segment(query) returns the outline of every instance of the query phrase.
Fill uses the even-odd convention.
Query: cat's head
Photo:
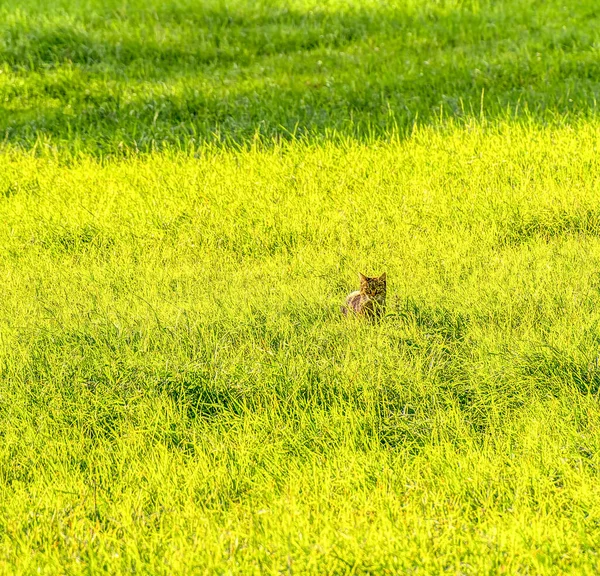
[[[360,273],[360,293],[370,296],[374,296],[385,295],[386,291],[386,273],[384,273],[378,277],[368,277]]]

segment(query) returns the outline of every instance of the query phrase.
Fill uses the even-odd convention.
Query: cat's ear
[[[366,282],[368,279],[364,274],[360,273],[359,274],[361,283],[362,282]]]
[[[385,282],[386,280],[386,272],[384,272],[379,278],[379,280]]]

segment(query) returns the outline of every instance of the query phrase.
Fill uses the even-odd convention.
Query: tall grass
[[[598,573],[600,393],[600,185],[598,120],[598,10],[595,2],[455,1],[186,1],[9,0],[0,4],[0,571],[11,574],[494,573]],[[343,318],[338,308],[361,272],[389,274],[388,314],[378,324]]]
[[[5,152],[0,173],[0,520],[0,565],[4,573],[395,573],[521,573],[596,572],[599,530],[598,455],[600,423],[598,353],[600,222],[597,126],[584,123],[576,128],[471,127],[469,131],[418,130],[412,138],[375,146],[296,143],[240,151],[206,150],[199,157],[164,154],[101,162],[90,157],[70,165],[24,153]],[[389,272],[389,315],[378,325],[346,320],[337,312],[345,294],[355,287],[356,271]]]

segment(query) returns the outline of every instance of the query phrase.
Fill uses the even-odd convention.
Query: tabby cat
[[[357,315],[373,318],[381,316],[385,312],[386,292],[386,272],[378,277],[367,277],[361,273],[360,276],[360,290],[353,292],[347,296],[345,306],[342,306],[342,314],[347,315],[352,312]]]

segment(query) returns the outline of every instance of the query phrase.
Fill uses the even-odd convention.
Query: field
[[[0,7],[0,574],[597,574],[600,569],[600,125],[596,109],[600,86],[600,12],[595,1],[291,0],[6,1]],[[378,323],[340,316],[344,296],[357,287],[358,272],[377,274],[388,273],[388,314]]]

